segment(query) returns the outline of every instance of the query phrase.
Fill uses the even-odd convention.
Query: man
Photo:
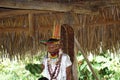
[[[50,80],[71,80],[71,75],[72,77],[71,72],[72,68],[71,67],[72,64],[70,60],[70,57],[66,54],[62,52],[62,47],[61,43],[59,39],[52,38],[43,43],[47,46],[48,55],[47,53],[47,56],[43,59],[43,63],[42,64],[44,69],[43,70],[42,75]]]

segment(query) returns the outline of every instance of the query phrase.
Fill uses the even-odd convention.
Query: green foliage
[[[81,65],[81,66],[78,67],[79,71],[79,80],[95,80],[92,75],[92,74],[89,69],[89,67],[88,67],[86,62],[85,61],[84,59],[83,62]]]
[[[6,59],[2,62],[0,64],[0,80],[36,80],[43,75],[40,74],[42,70],[40,66],[40,65],[42,58],[45,54],[45,52],[41,52],[41,55],[37,55],[33,57],[32,58],[28,56],[29,57],[25,57],[25,60],[19,61],[10,61],[7,59]],[[95,71],[95,72],[100,80],[120,80],[120,60],[119,56],[114,57],[110,56],[111,55],[106,52],[108,51],[105,51],[100,54],[101,55],[95,56],[91,56],[93,57],[88,58],[91,64]],[[79,54],[77,55],[77,59],[79,63],[78,66],[79,76],[79,80],[95,80],[95,79],[92,73],[83,57],[79,51]]]
[[[30,63],[26,65],[25,68],[26,70],[31,71],[29,72],[36,76],[42,72],[41,65],[39,64],[34,64]]]
[[[105,51],[100,54],[101,55],[96,56],[92,56],[92,59],[91,59],[88,57],[91,64],[94,69],[95,72],[100,80],[120,80],[120,76],[119,78],[120,72],[120,60],[118,56],[116,56],[114,57],[107,53],[107,51]],[[77,57],[79,63],[80,62],[83,64],[78,64],[79,78],[79,80],[95,80],[94,75],[93,77],[92,73],[83,57],[80,52]]]
[[[5,58],[4,61],[3,60],[0,64],[0,80],[36,80],[42,76],[41,74],[41,70],[40,65],[39,65],[41,61],[43,56],[44,56],[44,52],[41,53],[36,55],[32,57],[30,56],[26,56],[24,60],[18,61],[15,60],[11,61],[10,62],[9,58]],[[0,60],[1,62],[1,58]]]
[[[0,80],[35,80],[39,78],[40,76],[41,78],[41,74],[36,73],[35,75],[31,74],[31,72],[29,72],[29,71],[25,69],[25,64],[23,63],[14,63],[10,62],[12,65],[11,64],[10,66],[8,62],[8,65],[3,64],[0,65],[0,68],[2,66],[1,70],[0,71]],[[33,67],[32,69],[34,69]],[[3,66],[4,66],[4,67],[3,68]]]

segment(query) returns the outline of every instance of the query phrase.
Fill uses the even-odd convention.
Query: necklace
[[[51,79],[49,80],[55,79],[56,80],[57,77],[59,73],[61,64],[61,60],[62,54],[60,54],[60,55],[57,62],[56,62],[54,70],[52,68],[50,63],[50,59],[47,61],[48,71],[50,75]]]
[[[50,57],[51,59],[55,59],[59,56],[57,54],[53,56],[51,54]]]

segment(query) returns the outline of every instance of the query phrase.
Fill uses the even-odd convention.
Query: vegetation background
[[[31,57],[27,55],[25,58],[26,59],[21,60],[17,60],[15,57],[14,60],[10,61],[9,58],[0,59],[0,80],[36,80],[42,76],[40,73],[41,70],[40,69],[38,65],[39,64],[42,62],[42,58],[43,58],[46,52],[41,52],[35,55],[36,56]],[[95,56],[91,54],[88,57],[89,60],[96,73],[100,80],[120,80],[120,59],[118,55],[117,56],[114,54],[110,54],[109,51],[104,51],[100,53],[100,55]],[[78,62],[78,67],[77,67],[79,74],[78,73],[79,79],[80,80],[95,80],[86,62],[81,54],[81,52],[78,52],[77,58]],[[35,67],[36,65],[36,69]]]

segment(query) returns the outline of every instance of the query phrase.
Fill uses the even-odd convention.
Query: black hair
[[[37,80],[49,80],[49,79],[45,77],[42,77]]]
[[[51,38],[48,40],[46,41],[49,42],[54,42],[61,41],[59,39]]]

